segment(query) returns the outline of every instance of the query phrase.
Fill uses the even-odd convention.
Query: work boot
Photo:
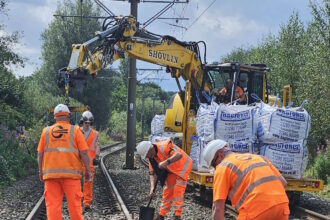
[[[173,219],[178,220],[182,220],[181,216],[175,216],[175,218]]]
[[[164,220],[165,218],[165,217],[159,214],[158,214],[156,218],[154,219],[157,220]]]

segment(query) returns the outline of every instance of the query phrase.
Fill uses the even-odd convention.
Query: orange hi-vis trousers
[[[93,184],[94,172],[94,168],[93,163],[90,167],[90,169],[92,173],[92,177],[91,181],[87,182],[84,179],[83,188],[83,205],[86,206],[91,206],[91,205],[93,198]],[[85,171],[86,173],[86,170],[84,167]]]
[[[248,215],[248,213],[244,214],[245,213],[239,213],[237,220],[267,220],[288,220],[290,212],[288,203],[283,203],[273,206],[265,211],[261,213],[255,217],[251,218]]]
[[[81,200],[82,196],[81,187],[81,183],[79,179],[70,179],[61,178],[57,179],[48,179],[43,182],[45,183],[44,190],[44,194],[46,206],[47,216],[47,220],[62,220],[62,207],[63,193],[65,193],[68,205],[70,218],[72,220],[83,220],[82,211]]]
[[[176,175],[172,173],[169,173],[166,179],[166,184],[163,191],[163,198],[159,213],[160,215],[165,216],[170,210],[172,203],[174,209],[176,217],[177,216],[181,216],[183,210],[184,200],[184,195],[187,183],[187,181]]]

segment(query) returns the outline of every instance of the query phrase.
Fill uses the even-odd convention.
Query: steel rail
[[[104,164],[104,158],[112,154],[125,148],[127,146],[122,146],[124,147],[121,147],[112,151],[106,155],[101,157],[100,162],[101,167],[102,171],[105,176],[107,180],[107,181],[111,187],[111,188],[114,193],[121,208],[127,219],[127,220],[131,220],[133,219],[127,208],[116,187],[111,177]],[[117,145],[119,145],[118,143]]]
[[[321,214],[307,209],[299,206],[296,206],[294,209],[294,215],[296,216],[298,213],[298,217],[307,217],[307,219],[324,220],[330,220],[330,217],[326,216]]]
[[[31,220],[36,219],[36,217],[41,211],[41,207],[44,202],[44,196],[42,195],[41,197],[33,208],[29,214],[26,218],[26,220]],[[126,142],[118,142],[120,143],[110,144],[104,145],[100,150],[100,151],[104,151],[110,148],[112,148],[124,143]],[[112,152],[111,153],[115,152],[119,150],[121,150],[121,148],[117,149]]]
[[[26,220],[31,220],[36,218],[33,218],[37,215],[41,206],[44,201],[44,196],[41,196],[41,197],[34,207],[30,213],[27,217]]]

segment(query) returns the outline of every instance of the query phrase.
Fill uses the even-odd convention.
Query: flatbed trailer
[[[290,206],[293,206],[299,203],[300,195],[304,192],[317,192],[323,189],[324,185],[323,180],[307,178],[297,179],[290,178],[286,178],[287,184],[285,188],[287,194],[290,201]],[[200,172],[192,170],[190,173],[189,178],[190,183],[192,184],[194,188],[199,188],[200,196],[207,200],[212,201],[213,175],[213,173],[209,172]]]

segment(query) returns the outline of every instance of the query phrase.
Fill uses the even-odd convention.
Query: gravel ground
[[[112,174],[111,175],[116,184],[118,189],[122,194],[123,200],[127,203],[128,207],[133,214],[135,219],[138,219],[139,207],[148,203],[148,194],[150,185],[149,180],[148,170],[137,157],[136,163],[139,169],[135,170],[123,170],[122,166],[125,159],[125,152],[120,152],[110,157],[106,160],[106,164]],[[3,191],[0,196],[0,219],[8,220],[15,219],[25,219],[41,196],[43,191],[43,183],[40,182],[38,175],[31,175],[21,179]],[[84,219],[124,219],[123,214],[119,213],[119,207],[113,204],[113,202],[109,202],[109,193],[108,189],[104,184],[103,175],[98,175],[100,171],[97,168],[97,175],[95,176],[94,191],[95,199],[92,206],[93,211],[84,214]],[[185,194],[185,205],[183,215],[183,219],[211,219],[211,209],[208,204],[202,202],[188,189]],[[300,206],[330,217],[330,202],[321,198],[314,194],[308,193],[304,193],[301,197]],[[153,200],[151,206],[156,208],[155,214],[158,213],[161,200],[161,190],[158,186],[157,195]],[[67,212],[67,205],[64,201],[63,210],[63,219],[69,219]],[[172,209],[167,219],[171,219],[174,213]],[[233,219],[227,216],[227,219]],[[289,219],[295,219],[293,216]]]
[[[99,167],[95,167],[95,173],[93,187],[93,200],[91,208],[92,210],[88,212],[83,212],[84,220],[106,220],[112,219],[121,220],[126,219],[124,215],[121,211],[119,205],[117,205],[115,198],[112,193],[109,193],[109,188],[107,187],[107,183],[105,178],[102,173]],[[66,202],[64,202],[63,209],[63,220],[70,220],[68,212],[68,207]]]
[[[108,168],[112,178],[121,194],[123,199],[128,207],[128,209],[134,214],[134,219],[138,219],[139,211],[139,207],[143,205],[146,206],[149,200],[148,193],[150,188],[149,176],[147,168],[143,165],[136,155],[136,164],[139,169],[135,170],[123,170],[122,167],[123,163],[125,160],[125,152],[123,151],[107,158],[105,162],[107,167]],[[185,219],[211,219],[211,208],[196,200],[192,193],[186,191],[185,196],[185,202],[184,209],[182,217]],[[162,191],[160,187],[158,187],[157,192],[157,196],[153,200],[151,206],[156,208],[155,214],[159,213],[159,207],[161,203]],[[172,219],[174,214],[173,209],[168,214],[168,219]]]
[[[317,195],[310,193],[304,193],[301,195],[300,202],[300,206],[307,209],[317,212],[327,216],[330,218],[330,201],[328,201],[317,196]]]
[[[39,179],[39,175],[32,175],[21,179],[13,184],[13,185],[7,188],[1,193],[0,200],[0,219],[6,220],[13,219],[25,219],[36,203],[40,198],[43,192],[43,183]]]

